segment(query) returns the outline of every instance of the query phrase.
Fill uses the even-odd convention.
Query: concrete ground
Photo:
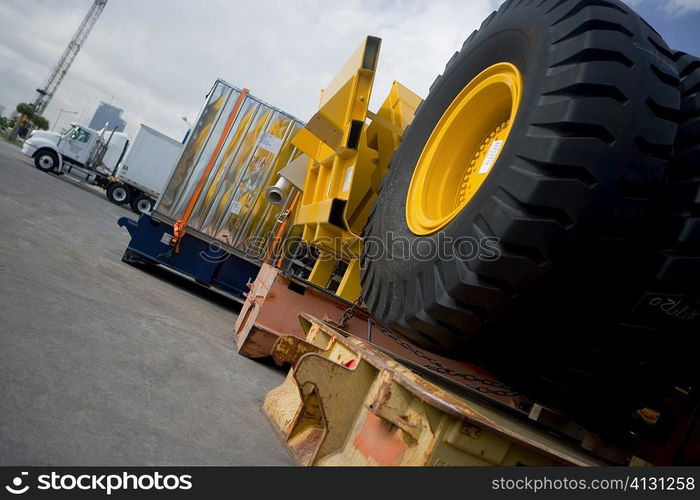
[[[116,224],[117,217],[136,215],[107,201],[101,191],[38,171],[16,147],[0,140],[0,465],[167,465],[171,464],[282,465],[292,464],[259,407],[266,392],[283,381],[283,371],[236,355],[232,332],[237,306],[166,271],[144,272],[120,261],[130,236]]]

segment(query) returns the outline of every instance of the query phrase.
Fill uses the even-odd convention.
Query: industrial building
[[[98,106],[89,122],[88,126],[96,131],[106,127],[110,130],[114,130],[118,132],[123,132],[126,127],[126,123],[122,117],[123,109],[120,108],[108,103],[101,102]]]

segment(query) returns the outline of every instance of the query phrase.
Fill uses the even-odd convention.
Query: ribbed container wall
[[[278,223],[280,212],[287,207],[293,195],[282,206],[272,206],[265,199],[264,191],[278,180],[277,172],[300,153],[291,145],[291,138],[305,125],[293,117],[247,94],[244,98],[233,120],[233,125],[225,137],[188,222],[187,231],[222,243],[226,247],[239,251],[253,258],[262,258]],[[222,80],[217,80],[209,94],[163,194],[155,207],[155,216],[170,223],[182,218],[205,169],[211,159],[242,92]],[[291,223],[285,233],[291,230]]]

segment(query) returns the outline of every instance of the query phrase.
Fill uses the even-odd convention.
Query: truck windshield
[[[74,140],[80,142],[87,143],[90,137],[90,133],[77,126],[73,126],[65,133],[63,137],[67,139]]]
[[[76,128],[76,129],[72,137],[72,139],[73,139],[80,142],[87,143],[90,137],[90,133],[80,128]]]

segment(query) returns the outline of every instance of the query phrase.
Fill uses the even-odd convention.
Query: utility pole
[[[64,113],[69,114],[78,114],[78,112],[76,111],[71,111],[63,109],[60,109],[60,111],[51,129],[51,132],[55,130],[57,124]]]
[[[39,115],[43,114],[76,57],[105,7],[107,0],[95,0],[86,15],[82,21],[58,62],[52,70],[41,88],[36,89],[38,95],[34,101],[33,105],[35,114]],[[10,136],[10,140],[15,140],[19,126],[15,126]],[[17,125],[21,121],[17,119]]]

